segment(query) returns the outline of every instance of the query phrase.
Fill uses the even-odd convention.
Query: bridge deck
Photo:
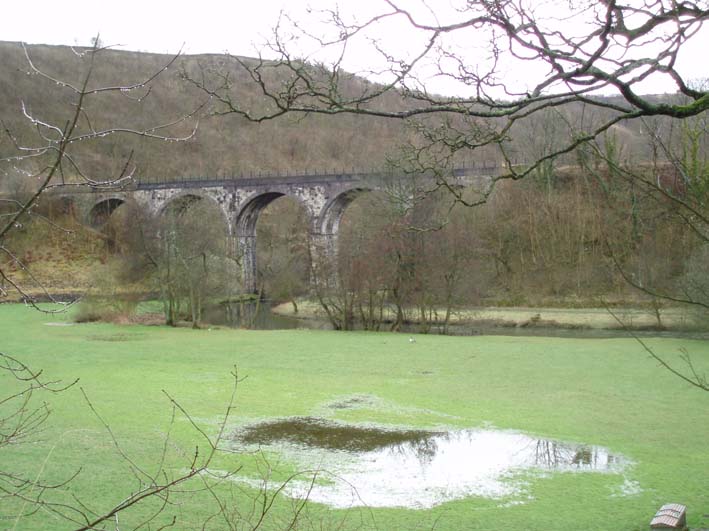
[[[133,190],[150,190],[176,188],[246,187],[254,187],[280,185],[310,185],[375,181],[400,180],[407,175],[402,172],[388,171],[374,172],[342,171],[341,172],[270,174],[247,174],[227,176],[205,176],[137,177],[121,188],[126,191]],[[501,173],[506,167],[498,164],[486,163],[481,163],[449,170],[448,177],[460,179],[467,177],[489,177]],[[72,193],[91,192],[104,192],[105,188],[77,187]],[[434,175],[425,173],[415,175],[419,177],[433,179]]]

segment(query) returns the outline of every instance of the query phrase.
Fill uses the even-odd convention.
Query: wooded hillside
[[[395,155],[397,147],[407,137],[403,124],[384,120],[353,116],[293,116],[261,124],[250,123],[237,117],[210,117],[209,98],[182,79],[183,72],[196,77],[219,71],[228,75],[241,100],[256,102],[257,88],[236,63],[221,55],[180,56],[158,79],[149,94],[129,94],[112,97],[104,107],[87,109],[96,129],[109,126],[137,128],[170,122],[192,112],[201,105],[206,104],[195,119],[186,120],[178,130],[187,135],[198,121],[197,135],[186,143],[159,142],[116,134],[114,141],[95,142],[84,155],[84,167],[98,176],[121,164],[132,150],[139,177],[187,175],[236,175],[257,172],[273,173],[350,168],[375,168],[384,164],[388,155]],[[23,48],[19,43],[0,42],[0,120],[20,143],[32,143],[35,138],[32,126],[23,114],[22,105],[35,117],[47,122],[62,123],[73,113],[69,91],[30,72]],[[92,81],[97,86],[128,85],[139,83],[166,65],[171,59],[169,55],[107,50],[96,56]],[[56,78],[76,83],[85,75],[88,62],[77,55],[83,51],[65,46],[31,45],[26,49],[36,67]],[[6,134],[0,141],[0,154],[7,155],[13,146]]]
[[[196,135],[185,143],[158,142],[129,135],[117,135],[98,144],[94,142],[83,154],[82,166],[99,178],[122,164],[132,151],[139,179],[188,175],[205,176],[340,170],[344,168],[377,169],[400,156],[402,146],[415,140],[415,133],[407,122],[349,114],[335,116],[291,114],[276,120],[254,123],[234,115],[213,116],[220,106],[183,78],[216,80],[228,79],[231,94],[236,94],[241,106],[260,105],[259,88],[234,58],[218,54],[181,56],[160,74],[150,91],[103,98],[101,108],[87,107],[94,128],[111,127],[141,128],[171,122],[196,111],[195,115],[173,131],[187,135],[198,124]],[[73,109],[70,91],[31,72],[21,43],[0,42],[0,120],[21,145],[36,142],[35,129],[23,113],[23,104],[32,116],[45,122],[62,123],[70,118]],[[91,83],[96,86],[124,86],[140,83],[169,63],[172,57],[168,55],[104,49],[95,58]],[[516,128],[512,133],[518,141],[517,158],[523,160],[533,157],[561,135],[568,135],[569,125],[598,119],[579,104],[565,109],[563,116],[542,115],[534,125]],[[87,50],[65,46],[27,45],[27,54],[37,68],[60,80],[76,83],[83,79],[90,62],[80,55]],[[626,123],[613,129],[626,150],[647,158],[648,151],[641,138],[639,123]],[[386,103],[393,108],[406,107],[406,99],[390,92]],[[12,153],[12,143],[6,134],[0,140],[0,157]],[[341,82],[355,87],[368,81],[349,75]],[[492,157],[483,149],[474,155],[477,161]]]

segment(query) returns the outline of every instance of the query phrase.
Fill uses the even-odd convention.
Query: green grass
[[[419,336],[412,345],[404,335],[362,332],[199,330],[101,324],[47,327],[46,322],[70,321],[68,316],[43,315],[18,305],[0,305],[0,349],[43,371],[48,379],[80,380],[76,387],[57,395],[43,395],[53,409],[45,431],[30,443],[0,450],[0,469],[13,469],[54,482],[82,469],[69,488],[99,512],[124,498],[136,486],[124,462],[117,455],[109,436],[82,399],[80,386],[111,427],[126,452],[142,466],[155,467],[172,410],[163,390],[173,395],[207,433],[213,433],[230,395],[230,371],[235,364],[246,379],[240,385],[233,423],[293,415],[321,415],[324,411],[340,420],[430,428],[437,426],[474,427],[489,424],[551,438],[605,446],[635,461],[625,474],[560,474],[527,477],[529,499],[525,504],[505,507],[505,501],[473,497],[447,503],[430,510],[379,509],[346,513],[313,505],[308,515],[328,528],[345,515],[351,528],[402,529],[440,529],[537,530],[645,530],[654,511],[665,502],[688,504],[690,527],[708,526],[702,515],[709,513],[709,393],[694,390],[655,364],[632,339],[579,340],[542,338]],[[185,418],[178,417],[172,432],[168,466],[184,471],[200,439]],[[649,344],[675,362],[681,347],[687,349],[700,369],[709,371],[709,341],[654,339]],[[192,529],[208,510],[206,494],[178,495],[166,512],[186,518],[178,529]],[[256,457],[248,455],[220,456],[214,468],[226,469],[243,466],[240,476],[256,477]],[[16,529],[67,529],[71,527],[42,510],[32,519],[20,522]],[[328,403],[357,393],[377,396],[369,407],[337,410],[323,407]],[[291,504],[280,499],[267,529],[281,529]],[[16,503],[0,504],[0,528],[13,528]],[[639,483],[640,493],[624,496],[617,493],[625,480]],[[15,386],[5,373],[0,375],[0,389],[3,397]],[[283,462],[273,477],[282,479],[294,466]],[[246,502],[236,490],[231,507],[246,507]],[[139,514],[125,514],[121,530]],[[216,520],[209,529],[226,528]],[[66,488],[49,495],[64,497]]]

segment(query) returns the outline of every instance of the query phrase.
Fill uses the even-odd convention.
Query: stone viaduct
[[[243,290],[248,293],[256,292],[256,226],[260,213],[275,199],[286,196],[296,199],[307,212],[310,223],[310,240],[314,256],[336,252],[339,224],[348,205],[362,193],[394,187],[406,187],[413,195],[416,186],[422,189],[435,184],[435,178],[424,176],[413,177],[390,173],[338,173],[285,176],[222,178],[189,178],[158,181],[135,181],[125,187],[114,190],[93,189],[87,192],[71,194],[72,199],[83,196],[76,204],[83,222],[98,229],[106,222],[113,211],[126,201],[131,201],[159,216],[171,208],[178,208],[197,200],[208,200],[218,206],[224,216],[231,252],[240,252],[243,271]],[[445,180],[458,186],[485,185],[501,168],[491,165],[477,165],[472,167],[452,170]]]

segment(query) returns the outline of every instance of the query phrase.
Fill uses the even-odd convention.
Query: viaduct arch
[[[273,201],[284,196],[295,198],[305,209],[308,216],[312,259],[316,262],[335,254],[340,223],[346,209],[361,194],[371,191],[385,189],[395,181],[399,184],[405,177],[389,173],[340,173],[336,174],[215,179],[197,178],[132,183],[130,187],[112,191],[92,190],[74,193],[85,195],[80,208],[84,222],[97,229],[107,221],[113,211],[128,200],[157,215],[197,200],[207,200],[216,204],[225,217],[229,252],[239,253],[243,269],[242,280],[244,293],[256,293],[256,226],[260,213]],[[448,182],[461,186],[488,185],[492,176],[500,171],[499,167],[484,166],[454,170],[446,178]],[[423,182],[429,185],[435,178],[423,176]]]

